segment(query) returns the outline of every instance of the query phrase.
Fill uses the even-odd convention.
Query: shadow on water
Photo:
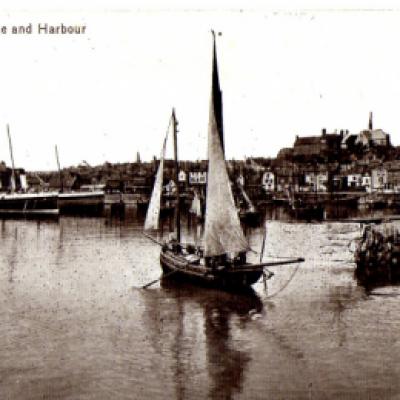
[[[252,290],[245,294],[237,295],[210,289],[200,289],[196,286],[164,279],[159,290],[141,291],[145,306],[145,319],[148,325],[148,331],[154,333],[151,341],[156,353],[164,355],[167,350],[172,361],[170,366],[176,399],[185,399],[203,397],[213,399],[232,399],[237,394],[241,392],[247,366],[251,359],[250,354],[244,349],[237,349],[232,336],[232,323],[238,320],[239,326],[244,327],[254,314],[263,312],[263,304],[257,294]],[[198,370],[195,374],[191,375],[190,370]]]
[[[398,282],[370,281],[357,277],[357,274],[354,274],[357,285],[365,291],[366,296],[373,296],[392,297],[396,297],[400,296],[400,283]]]
[[[291,399],[326,398],[384,398],[384,394],[398,393],[399,357],[398,287],[382,288],[366,291],[353,280],[354,265],[347,244],[357,233],[357,226],[346,224],[291,224],[268,221],[268,254],[306,254],[306,260],[287,289],[277,297],[266,299],[261,292],[262,282],[255,285],[257,291],[239,295],[168,280],[148,290],[131,289],[159,276],[159,247],[141,236],[144,215],[126,213],[123,217],[95,218],[61,217],[58,224],[27,221],[0,221],[0,235],[3,245],[0,261],[2,316],[0,327],[2,365],[0,369],[0,398],[114,398],[229,399],[278,398]],[[291,269],[280,269],[270,284],[271,294],[290,278]],[[262,237],[261,229],[248,230],[253,248],[259,249]],[[183,231],[185,240],[191,240],[198,232],[185,224]],[[165,219],[163,240],[169,234],[169,222]]]

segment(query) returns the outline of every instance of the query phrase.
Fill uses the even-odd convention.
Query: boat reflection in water
[[[197,286],[172,280],[162,279],[160,290],[142,291],[145,307],[144,319],[148,325],[148,331],[151,336],[150,340],[156,353],[162,354],[163,370],[171,374],[171,385],[176,399],[202,398],[217,399],[231,399],[242,391],[246,369],[251,358],[245,348],[238,349],[234,341],[234,334],[231,328],[233,324],[238,324],[242,330],[254,316],[263,312],[263,304],[255,292],[250,288],[246,294],[235,294],[209,289],[200,290]]]

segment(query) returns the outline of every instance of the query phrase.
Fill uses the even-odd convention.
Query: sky
[[[267,6],[255,2],[239,3],[171,3],[166,7],[157,2],[135,3],[124,1],[97,3],[96,7],[72,0],[67,7],[61,2],[42,2],[40,7],[29,9],[29,3],[5,3],[0,11],[0,33],[3,25],[8,32],[0,35],[0,159],[10,164],[6,125],[10,127],[16,166],[31,170],[53,170],[57,168],[54,147],[57,143],[62,167],[77,165],[84,160],[92,165],[108,162],[134,162],[138,151],[144,161],[159,155],[172,108],[175,107],[179,125],[179,153],[180,159],[205,159],[209,100],[211,88],[212,29],[223,34],[216,38],[221,86],[223,92],[226,157],[238,159],[251,156],[274,157],[281,148],[292,146],[296,136],[318,135],[323,127],[330,131],[347,129],[355,133],[367,127],[369,111],[374,112],[374,126],[390,133],[393,144],[400,145],[400,60],[398,48],[400,11],[389,2],[373,4],[354,2],[351,8],[346,4],[321,8],[316,2],[269,2]],[[37,34],[37,24],[86,26],[85,35]],[[33,34],[10,34],[11,26],[29,26],[33,28]],[[172,156],[172,144],[167,152]]]

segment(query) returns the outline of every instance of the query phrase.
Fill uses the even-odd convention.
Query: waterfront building
[[[285,163],[275,168],[275,174],[276,190],[280,192],[285,192],[288,190],[295,192],[299,191],[299,188],[301,181],[302,176],[299,174],[297,166],[294,164],[289,163]]]
[[[384,167],[387,171],[387,187],[392,190],[396,192],[400,192],[400,160],[392,160],[394,161],[385,162]]]
[[[189,184],[192,185],[205,185],[207,181],[207,172],[203,171],[190,171],[189,174]]]
[[[185,171],[184,170],[180,170],[178,176],[178,181],[182,183],[186,183],[187,179],[187,175]]]
[[[266,192],[271,192],[275,190],[275,174],[271,171],[266,171],[262,176],[262,186]]]
[[[362,177],[362,184],[361,184],[363,188],[364,188],[366,192],[371,192],[372,188],[371,183],[371,175],[367,174],[364,174]]]
[[[347,186],[349,189],[362,188],[363,178],[361,173],[351,173],[346,176],[347,180]]]
[[[371,187],[372,191],[379,191],[384,189],[387,187],[388,179],[388,173],[386,169],[381,167],[382,168],[376,168],[371,171]]]
[[[304,173],[304,178],[305,188],[303,188],[303,191],[320,192],[327,192],[328,190],[328,172],[326,171],[310,171]]]

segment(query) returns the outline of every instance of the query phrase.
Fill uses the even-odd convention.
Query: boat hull
[[[227,290],[234,289],[234,290],[247,289],[259,280],[263,272],[263,268],[258,266],[254,266],[250,264],[239,265],[234,267],[227,267],[219,270],[218,268],[214,270],[198,263],[194,264],[187,261],[185,256],[168,251],[162,251],[160,255],[160,263],[163,270],[164,274],[172,279],[184,280],[199,283],[206,286],[216,287]]]
[[[291,214],[292,218],[309,222],[310,221],[320,221],[324,220],[325,212],[324,207],[319,205],[310,205],[308,206],[302,206],[292,209],[291,210]]]
[[[105,196],[103,192],[77,192],[73,193],[63,193],[59,194],[58,201],[58,205],[60,210],[60,214],[78,214],[101,215],[103,211],[104,207],[104,202]]]
[[[42,193],[38,194],[7,194],[0,196],[0,217],[9,217],[44,218],[48,217],[49,218],[58,217],[59,213],[58,204],[58,193]]]
[[[257,226],[261,223],[262,217],[261,219],[261,214],[257,211],[243,211],[239,213],[240,220],[245,223],[251,226]]]

